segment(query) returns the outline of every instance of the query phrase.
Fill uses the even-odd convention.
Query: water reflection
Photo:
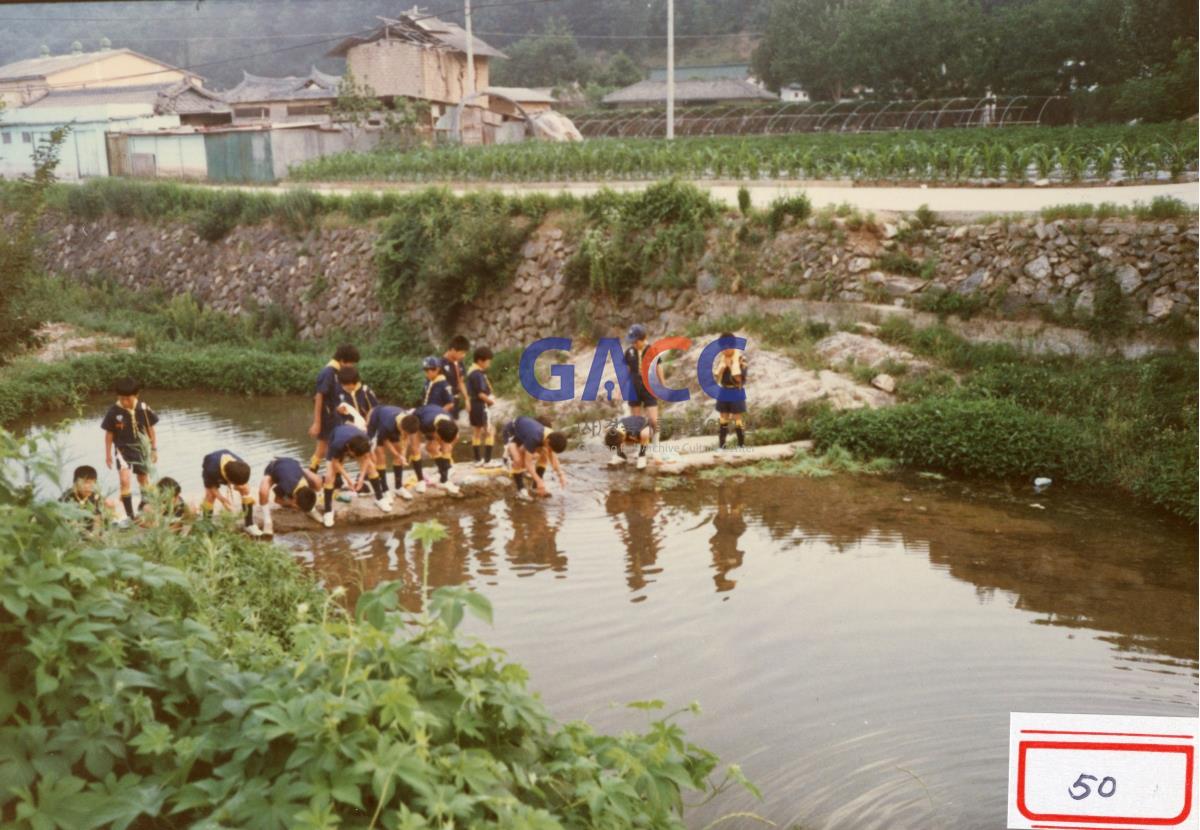
[[[530,669],[533,684],[560,717],[591,716],[598,729],[643,726],[641,717],[606,703],[658,697],[679,705],[698,698],[706,715],[685,724],[690,738],[743,767],[767,795],[763,803],[731,794],[690,817],[695,828],[735,810],[753,810],[784,826],[796,822],[807,828],[949,828],[1002,825],[1008,712],[1018,710],[1194,715],[1197,699],[1197,551],[1194,531],[1122,502],[1053,490],[1035,497],[1024,488],[907,478],[735,479],[655,489],[653,477],[603,471],[594,458],[573,456],[569,493],[536,503],[469,501],[440,506],[434,514],[450,535],[434,546],[427,565],[432,586],[468,584],[486,593],[495,608],[495,627],[465,624]],[[163,463],[179,466],[181,481],[198,478],[198,455],[214,445],[235,447],[257,466],[282,448],[307,446],[292,402],[252,409],[241,399],[178,402],[157,394],[151,402],[178,430]],[[345,585],[352,603],[362,588],[399,579],[403,606],[420,611],[424,550],[408,536],[410,520],[369,532],[302,533],[280,539],[331,585]],[[69,446],[93,453],[98,430],[90,418],[68,430]]]
[[[635,594],[634,601],[643,601],[646,597],[642,592],[663,569],[656,564],[662,547],[663,531],[659,513],[659,497],[655,491],[648,489],[622,489],[614,488],[608,492],[605,503],[606,511],[612,519],[614,531],[625,548],[626,570],[626,581],[630,591]]]
[[[746,552],[739,548],[739,541],[746,531],[748,526],[743,516],[744,500],[737,485],[727,482],[717,488],[715,512],[712,519],[714,532],[709,542],[715,574],[713,580],[718,592],[730,591],[737,586],[736,580],[729,578],[729,572],[741,566]]]

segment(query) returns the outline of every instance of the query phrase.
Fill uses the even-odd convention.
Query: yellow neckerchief
[[[310,486],[308,481],[306,477],[302,475],[301,480],[293,489],[291,495],[294,500],[300,490],[306,487]]]
[[[222,479],[226,484],[230,484],[225,471],[227,464],[238,459],[234,456],[229,454],[223,454],[219,462],[219,472]]]
[[[434,378],[427,380],[423,405],[428,405],[431,391],[438,382],[446,382],[446,377],[439,372]]]
[[[732,377],[737,378],[743,374],[742,367],[742,358],[740,354],[735,351],[733,358],[728,358],[722,353],[717,366],[716,373],[719,379],[723,375],[726,368],[728,368]]]
[[[357,396],[359,391],[364,389],[364,385],[360,382],[347,386],[343,386],[343,390],[349,395],[352,407],[361,415],[365,418],[370,412],[364,412],[362,407],[359,406],[359,401]]]
[[[491,395],[492,392],[492,388],[486,373],[486,370],[480,367],[478,363],[473,363],[472,367],[472,371],[478,371],[483,375],[486,386],[486,392]]]
[[[401,410],[401,414],[397,415],[395,419],[395,426],[397,435],[403,436],[404,432],[401,426],[401,422],[406,416],[408,414]]]
[[[341,366],[340,362],[335,359],[331,359],[326,365],[326,368],[332,368],[336,371],[340,370]]]
[[[139,440],[139,429],[137,419],[136,411],[140,402],[138,398],[134,396],[134,403],[132,408],[126,409],[117,401],[116,405],[123,411],[129,412],[133,431],[133,436],[135,440]]]
[[[443,420],[451,420],[450,416],[444,413],[436,416],[433,422],[433,426],[436,427],[437,423]]]

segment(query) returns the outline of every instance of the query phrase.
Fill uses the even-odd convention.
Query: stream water
[[[568,454],[569,491],[537,505],[504,500],[445,503],[436,514],[451,536],[434,548],[429,569],[434,585],[467,584],[485,593],[495,608],[495,625],[468,623],[469,631],[506,650],[531,671],[531,682],[559,718],[586,718],[602,731],[639,726],[645,714],[610,704],[658,697],[674,708],[698,700],[704,713],[682,719],[690,739],[742,767],[765,794],[762,802],[734,791],[689,814],[689,825],[699,828],[728,811],[752,810],[786,828],[996,828],[1003,827],[1010,711],[1195,716],[1198,701],[1197,548],[1195,531],[1115,498],[913,477],[774,478],[698,482],[656,491],[633,471],[609,473],[592,457]],[[148,401],[160,414],[160,474],[176,477],[187,491],[198,491],[200,458],[211,449],[227,447],[245,456],[257,473],[274,453],[308,456],[306,398],[251,400],[207,395],[155,394]],[[422,555],[401,521],[384,529],[293,534],[279,539],[327,582],[357,591],[384,579],[406,579],[405,605],[416,608]],[[108,399],[88,401],[80,416],[69,415],[60,438],[65,468],[88,462],[103,470],[101,418]],[[115,489],[115,474],[103,471],[101,487]],[[738,819],[722,827],[754,826]]]

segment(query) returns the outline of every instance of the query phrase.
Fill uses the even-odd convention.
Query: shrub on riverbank
[[[93,540],[82,538],[72,523],[79,509],[35,496],[13,476],[18,469],[48,465],[0,431],[0,525],[8,542],[0,553],[0,813],[9,825],[54,828],[229,826],[252,828],[409,828],[441,826],[559,828],[682,828],[682,791],[711,789],[717,757],[687,742],[673,714],[651,723],[648,732],[603,736],[581,722],[559,724],[527,687],[527,673],[500,652],[461,635],[456,628],[467,611],[491,618],[486,599],[463,588],[440,589],[417,615],[397,610],[398,584],[387,582],[362,595],[350,616],[281,549],[252,543],[220,528],[182,538],[163,530]],[[441,529],[434,525],[413,530],[427,544]],[[734,766],[725,781],[741,780]]]

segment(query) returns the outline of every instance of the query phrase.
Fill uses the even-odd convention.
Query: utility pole
[[[668,0],[667,11],[667,90],[666,113],[666,136],[667,140],[673,140],[675,131],[674,127],[675,79],[674,50],[674,0]]]
[[[467,88],[464,95],[464,99],[476,91],[476,85],[472,28],[471,0],[465,0],[465,17],[467,68]]]

